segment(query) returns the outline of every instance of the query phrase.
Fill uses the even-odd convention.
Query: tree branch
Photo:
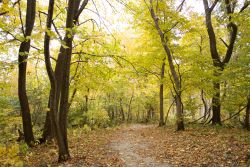
[[[250,4],[250,1],[246,0],[243,6],[240,10],[239,13],[243,12]]]
[[[211,7],[209,8],[211,12],[212,12],[214,8],[217,4],[219,1],[220,0],[215,0]]]
[[[229,47],[227,43],[221,38],[220,39],[227,48]]]
[[[81,5],[80,9],[76,12],[76,14],[74,18],[75,22],[78,22],[79,18],[79,16],[80,16],[82,12],[85,8],[88,3],[89,0],[84,0]]]
[[[241,113],[239,112],[242,112],[246,107],[246,106],[242,108],[238,111],[238,112],[228,118],[224,120],[221,121],[224,122],[231,119],[239,114]]]

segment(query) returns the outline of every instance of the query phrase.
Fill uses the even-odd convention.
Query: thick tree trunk
[[[30,49],[30,42],[31,42],[29,38],[32,32],[34,25],[35,19],[36,5],[36,1],[34,0],[27,0],[26,20],[24,36],[26,39],[21,44],[19,49],[18,60],[19,65],[18,78],[18,94],[21,110],[22,119],[25,142],[31,147],[34,143],[34,138],[32,129],[32,125],[30,111],[29,104],[26,92],[26,78],[27,60]]]
[[[159,98],[160,102],[160,113],[159,126],[163,126],[165,125],[164,118],[164,85],[163,81],[165,77],[165,63],[166,57],[164,57],[162,64],[161,72],[161,76],[160,91],[160,95],[159,93],[160,100]]]
[[[76,0],[70,0],[72,1],[68,1],[68,8],[66,24],[66,28],[67,28],[64,40],[67,47],[67,48],[62,47],[63,62],[62,64],[63,70],[61,71],[62,75],[62,80],[60,93],[60,99],[59,118],[59,122],[60,128],[62,135],[63,140],[68,157],[69,155],[68,145],[67,138],[67,123],[68,107],[69,87],[70,65],[72,53],[72,45],[74,34],[71,29],[74,27],[74,21],[75,11],[78,11],[79,5],[78,1]],[[60,156],[59,157],[59,162],[64,160],[64,155]],[[75,5],[78,4],[78,6]]]
[[[183,112],[181,99],[178,94],[176,97],[176,102],[177,116],[177,123],[176,121],[177,125],[177,131],[182,130],[184,130],[184,123]]]
[[[49,111],[46,112],[46,117],[44,127],[42,136],[41,143],[43,143],[54,138],[54,134],[52,129],[51,120],[52,122],[51,118],[51,114],[50,116],[51,112]]]
[[[67,149],[67,145],[65,143],[63,139],[63,137],[57,117],[57,101],[56,96],[57,92],[57,81],[54,73],[52,67],[50,60],[50,37],[47,31],[45,32],[44,49],[44,54],[47,72],[48,74],[51,86],[50,98],[49,99],[50,112],[49,116],[51,120],[51,126],[54,129],[57,142],[59,151],[59,162],[64,161],[65,161],[70,157]],[[48,13],[46,27],[50,32],[51,29],[52,21],[54,6],[54,0],[50,0],[49,3]]]
[[[217,124],[221,125],[221,108],[220,93],[220,83],[214,83],[214,88],[215,92],[212,99],[212,111],[213,113],[212,118],[212,124]]]
[[[249,131],[250,131],[250,97],[249,95],[248,100],[246,111],[245,119],[244,123],[244,127]]]
[[[50,114],[52,113],[49,111],[46,112],[46,117],[43,130],[42,138],[40,140],[41,143],[43,143],[47,141],[48,140],[52,140],[55,136],[55,132],[52,126],[52,116]],[[48,104],[48,110],[50,107],[50,98]]]
[[[32,128],[31,116],[30,111],[28,99],[26,92],[26,78],[27,60],[27,56],[20,55],[20,53],[29,52],[30,42],[22,42],[22,43],[19,50],[19,59],[18,57],[19,64],[18,83],[18,93],[21,110],[21,112],[23,127],[25,142],[30,146],[32,146],[34,141],[34,138]]]
[[[232,5],[234,4],[229,1],[230,0],[225,0],[225,7],[229,22],[227,26],[229,33],[230,31],[229,40],[229,44],[225,47],[227,47],[226,53],[223,60],[222,61],[218,52],[217,47],[216,37],[212,23],[211,15],[213,11],[213,10],[219,1],[220,0],[216,0],[212,3],[211,7],[209,7],[208,0],[203,0],[203,4],[204,6],[206,23],[207,31],[209,38],[210,49],[211,55],[213,62],[213,66],[220,71],[215,71],[214,74],[215,77],[219,77],[220,75],[223,71],[225,66],[230,60],[232,56],[233,50],[237,35],[238,29],[237,25],[232,21],[232,16],[231,16],[234,12],[234,8]],[[212,99],[212,108],[213,112],[212,123],[213,125],[218,124],[222,125],[221,124],[221,117],[220,113],[221,108],[220,87],[220,80],[217,78],[215,79],[219,81],[215,81],[214,86],[214,90],[215,92]]]

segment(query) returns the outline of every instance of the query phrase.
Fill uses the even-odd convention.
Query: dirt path
[[[151,125],[142,125],[137,124],[126,127],[123,127],[121,130],[117,132],[117,138],[111,142],[110,146],[112,150],[116,151],[119,155],[122,160],[127,167],[170,167],[166,160],[157,160],[157,157],[154,155],[152,155],[150,150],[152,146],[150,143],[154,139],[151,137],[146,137],[142,130],[144,130],[148,128],[155,128]],[[157,139],[155,139],[155,142],[157,142]]]
[[[59,167],[145,167],[178,167],[182,166],[189,167],[223,167],[228,166],[246,167],[246,155],[249,155],[250,143],[249,132],[235,128],[235,129],[222,128],[222,129],[207,127],[187,127],[184,132],[175,132],[175,129],[170,127],[160,128],[156,128],[157,125],[137,125],[121,126],[110,129],[102,129],[86,133],[82,128],[69,130],[69,143],[71,155],[71,159],[63,164],[57,164],[57,146],[53,143],[49,143],[30,149],[26,155],[21,157],[24,162],[24,166],[35,166],[40,167],[44,166]]]

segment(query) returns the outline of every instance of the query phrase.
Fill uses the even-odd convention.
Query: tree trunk
[[[246,111],[245,119],[244,123],[244,127],[249,131],[250,131],[250,97],[249,95],[248,99]]]
[[[125,120],[125,116],[123,107],[122,102],[122,98],[120,98],[120,111],[122,118],[123,123]]]
[[[176,98],[176,102],[177,116],[177,123],[176,121],[177,125],[177,131],[182,130],[184,130],[184,123],[183,112],[181,99],[179,95],[177,95]]]
[[[173,78],[173,82],[177,98],[176,101],[177,109],[176,113],[177,119],[177,130],[184,130],[184,122],[183,113],[183,109],[181,101],[181,84],[180,75],[179,77],[175,69],[172,55],[167,43],[168,39],[167,38],[164,34],[162,30],[159,25],[159,20],[158,16],[156,16],[153,5],[153,0],[150,0],[150,12],[151,16],[154,21],[155,27],[157,30],[161,40],[161,43],[164,49],[167,56],[168,63],[170,68],[171,74]]]
[[[212,99],[212,113],[213,111],[212,120],[212,124],[217,124],[221,125],[221,115],[220,117],[221,109],[220,94],[220,83],[216,83],[215,81],[214,86],[214,88],[215,92]]]
[[[69,101],[69,103],[68,110],[69,110],[72,104],[72,103],[74,100],[77,90],[78,89],[74,88],[73,92]]]
[[[69,78],[70,64],[72,52],[72,44],[74,33],[72,30],[73,26],[77,23],[79,16],[86,6],[89,0],[83,0],[80,9],[79,7],[81,0],[72,0],[68,2],[68,7],[66,25],[66,31],[64,39],[63,39],[67,48],[61,45],[54,73],[51,65],[49,51],[50,36],[46,32],[45,36],[45,40],[44,44],[46,67],[49,77],[51,84],[50,101],[50,115],[52,122],[50,125],[47,118],[44,126],[51,126],[50,128],[54,129],[56,138],[58,142],[59,152],[59,157],[58,162],[65,161],[70,158],[68,147],[67,136],[67,115],[69,108],[68,95],[69,97]],[[53,14],[54,0],[50,0],[50,3],[48,11],[47,26],[48,31],[51,29],[52,19]],[[48,112],[46,118],[49,117]],[[44,134],[46,129],[44,128]]]
[[[52,116],[50,114],[52,113],[49,111],[46,112],[46,117],[43,130],[42,138],[40,140],[41,143],[45,143],[48,140],[52,140],[55,136],[55,132],[52,126]],[[48,109],[50,109],[50,98],[49,96]],[[50,92],[51,94],[51,91]]]
[[[70,157],[67,148],[67,146],[64,141],[63,138],[62,132],[60,128],[60,125],[57,118],[57,101],[56,96],[57,92],[57,81],[54,73],[52,67],[50,60],[50,37],[47,31],[45,32],[44,49],[44,54],[46,66],[46,69],[49,77],[51,88],[49,102],[50,110],[50,114],[47,114],[50,116],[51,120],[51,126],[54,129],[59,151],[59,162],[64,161],[65,161]],[[46,27],[48,31],[51,31],[52,20],[54,7],[54,0],[50,0],[49,3],[48,14],[47,18]]]
[[[74,26],[74,22],[75,12],[77,12],[79,7],[79,3],[75,0],[70,0],[72,1],[68,1],[68,8],[66,24],[66,29],[67,27],[66,33],[64,39],[67,48],[63,47],[62,50],[63,60],[62,67],[62,80],[60,93],[60,99],[59,118],[59,122],[60,128],[62,135],[63,141],[66,148],[67,155],[69,156],[68,144],[67,139],[67,123],[68,107],[69,87],[70,65],[72,53],[72,45],[74,34],[75,33],[71,30]],[[64,155],[60,156],[59,157],[59,161],[64,161]]]
[[[46,116],[43,132],[42,137],[40,142],[43,143],[54,138],[54,134],[53,132],[51,122],[52,124],[51,120],[52,122],[51,117],[53,116],[49,115],[52,113],[49,111],[46,112]]]
[[[207,102],[205,98],[205,94],[203,88],[201,91],[201,98],[204,108],[203,121],[205,121],[208,114],[208,106]]]
[[[227,47],[226,53],[223,60],[222,61],[218,52],[217,47],[216,37],[212,23],[211,15],[213,10],[219,1],[220,0],[216,0],[212,3],[211,7],[209,7],[208,0],[203,0],[203,4],[204,6],[206,23],[207,31],[209,37],[210,51],[213,62],[213,65],[217,71],[213,72],[215,77],[219,77],[223,71],[225,66],[230,60],[232,56],[233,50],[237,35],[238,29],[237,25],[232,21],[232,17],[231,16],[234,12],[234,8],[231,3],[227,0],[223,1],[225,2],[226,15],[227,14],[229,22],[227,26],[229,33],[230,31],[229,40],[229,44],[225,47]],[[215,79],[219,81],[214,81],[214,90],[215,92],[212,99],[212,111],[213,109],[212,123],[213,125],[217,124],[221,125],[221,114],[220,116],[221,109],[220,88],[220,80],[217,78]]]
[[[133,91],[129,102],[128,109],[128,113],[127,120],[128,122],[132,121],[132,103],[134,95],[134,91]]]
[[[22,120],[23,124],[23,128],[25,141],[29,146],[33,146],[34,142],[34,137],[32,129],[32,125],[30,111],[29,104],[26,92],[26,78],[27,60],[30,49],[30,42],[31,42],[29,38],[31,35],[34,25],[35,19],[36,5],[36,1],[34,0],[27,0],[26,20],[25,29],[24,35],[25,39],[21,44],[19,49],[18,60],[19,65],[18,78],[18,94],[21,110]]]
[[[90,90],[91,89],[87,88],[87,94],[85,96],[85,112],[89,111],[88,110],[89,98],[89,96],[88,98]]]
[[[165,62],[166,58],[165,56],[162,63],[161,74],[160,93],[159,98],[160,96],[160,113],[159,126],[163,126],[165,125],[164,118],[164,84],[163,82],[165,81],[163,81],[165,77],[164,74],[165,76]]]

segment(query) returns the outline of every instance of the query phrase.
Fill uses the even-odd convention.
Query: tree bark
[[[220,115],[221,111],[221,107],[220,94],[220,83],[215,82],[214,84],[214,88],[215,92],[212,98],[212,110],[213,114],[212,119],[212,124],[220,124],[221,126],[221,115],[220,117],[221,113]]]
[[[160,96],[160,114],[159,125],[160,127],[165,125],[164,118],[164,85],[163,81],[165,77],[165,62],[166,58],[165,56],[162,63],[161,74],[160,93],[159,98]]]
[[[52,116],[50,114],[52,113],[49,111],[46,112],[46,116],[43,132],[42,137],[40,142],[43,143],[44,143],[48,140],[52,140],[53,139],[55,135],[54,133],[55,131],[51,128],[53,128],[52,125],[52,119],[51,121]],[[49,109],[50,107],[50,101],[49,99],[48,108]]]
[[[23,128],[25,141],[29,146],[33,146],[34,142],[35,142],[33,133],[32,129],[32,125],[30,111],[28,99],[26,91],[26,78],[27,60],[30,49],[30,38],[34,25],[35,21],[36,5],[36,0],[27,0],[26,19],[24,35],[25,39],[21,44],[19,49],[18,60],[19,65],[18,68],[19,68],[18,75],[18,94],[21,110],[22,120],[23,124]]]
[[[245,117],[244,126],[249,132],[250,130],[250,96],[248,96],[248,100],[247,104],[246,113]]]

